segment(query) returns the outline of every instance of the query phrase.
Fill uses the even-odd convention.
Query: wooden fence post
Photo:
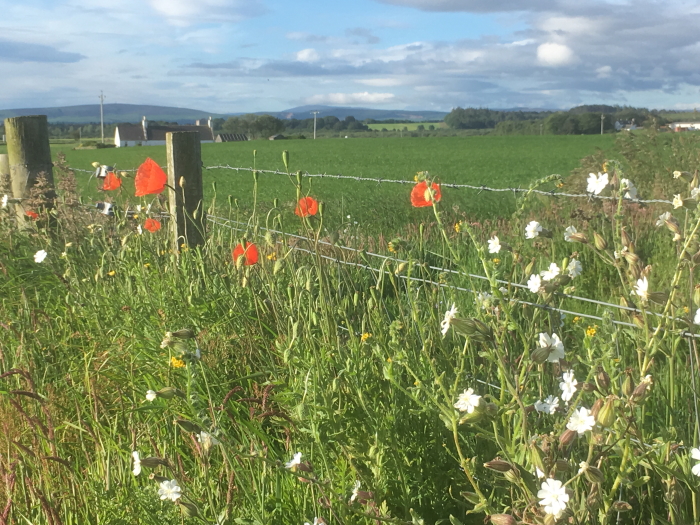
[[[48,124],[46,115],[7,118],[4,122],[7,140],[8,155],[12,194],[15,199],[24,199],[28,197],[30,189],[35,185],[39,175],[44,175],[48,184],[44,197],[49,200],[48,205],[52,206],[52,201],[55,196],[53,189],[54,185],[53,178],[51,151],[49,144]],[[16,208],[17,215],[23,220],[25,208],[21,202]]]
[[[169,204],[171,216],[170,225],[173,251],[177,252],[183,244],[189,247],[201,246],[205,241],[205,229],[206,223],[203,196],[202,163],[201,158],[201,140],[199,132],[182,131],[166,133],[166,148],[168,175],[168,185],[175,190],[169,192]]]
[[[0,154],[0,187],[4,187],[6,186],[10,189],[9,181],[10,173],[9,162],[9,158],[7,154]]]

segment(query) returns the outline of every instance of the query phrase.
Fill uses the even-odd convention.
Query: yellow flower
[[[144,268],[148,269],[149,267],[150,269],[151,264],[149,263],[145,263],[144,266]]]
[[[390,358],[387,358],[387,362],[391,363],[393,362],[392,358],[388,357]]]
[[[609,165],[607,161],[605,161],[602,166],[603,171],[607,173]]]
[[[558,188],[562,188],[564,185],[564,183],[562,182],[560,182],[556,184],[557,189]]]
[[[185,367],[185,365],[184,361],[174,356],[172,356],[170,362],[172,367],[175,368],[181,368]]]
[[[495,265],[499,265],[501,261],[499,258],[493,258],[492,261],[494,264]]]
[[[372,337],[372,334],[367,332],[361,335],[361,340],[362,342],[366,342],[368,339]]]
[[[139,215],[138,214],[134,214],[132,217],[135,219],[138,219],[139,217]]]
[[[389,242],[388,246],[388,250],[392,253],[396,253],[397,251],[397,250],[393,242]]]
[[[588,326],[586,330],[586,336],[591,337],[595,336],[597,331],[597,325],[592,325],[594,326]]]
[[[108,271],[108,276],[114,276],[116,273],[117,272],[113,270],[109,272]]]
[[[455,222],[454,228],[455,232],[459,233],[461,230],[461,221],[460,221],[456,223]]]
[[[276,253],[273,252],[267,255],[267,259],[271,261],[276,261],[277,259]]]
[[[576,324],[582,321],[582,318],[577,316],[573,318],[572,322],[575,324]]]

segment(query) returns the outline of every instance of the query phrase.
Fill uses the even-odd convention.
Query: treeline
[[[508,121],[521,121],[544,118],[552,112],[512,111],[503,111],[491,110],[483,108],[463,108],[459,107],[454,109],[445,117],[444,121],[450,128],[457,129],[490,129],[495,128],[498,123]]]

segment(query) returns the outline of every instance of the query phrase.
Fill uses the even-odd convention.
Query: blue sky
[[[587,102],[685,109],[700,107],[700,1],[675,0],[354,0],[349,2],[261,0],[95,0],[25,0],[21,3],[0,0],[0,67],[3,72],[0,93],[0,109],[95,103],[101,89],[109,102],[173,105],[217,112],[276,111],[304,104],[348,105],[380,108],[449,110],[455,106],[566,108]]]

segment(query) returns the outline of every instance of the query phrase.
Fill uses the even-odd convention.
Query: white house
[[[676,132],[685,131],[691,131],[700,130],[700,122],[675,122],[669,125],[670,129]]]
[[[215,139],[212,124],[212,118],[209,117],[207,125],[199,125],[201,121],[197,121],[197,125],[150,125],[144,115],[141,124],[119,124],[116,126],[114,143],[118,147],[156,145],[165,145],[166,141],[165,133],[179,131],[199,131],[202,143],[213,143]]]

